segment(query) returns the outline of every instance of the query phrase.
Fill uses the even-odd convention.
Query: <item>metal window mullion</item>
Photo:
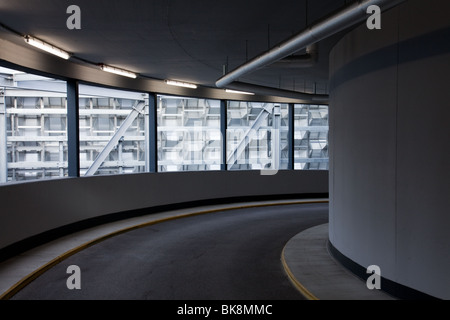
[[[157,95],[149,93],[148,108],[149,129],[148,133],[149,157],[149,172],[154,173],[158,172],[158,153],[157,146],[158,148],[157,137]]]
[[[0,90],[0,183],[6,183],[8,178],[7,152],[7,121],[6,106],[3,87]]]
[[[145,103],[146,105],[144,109],[144,131],[145,143],[144,141],[145,147],[145,172],[149,172],[150,170],[150,147],[149,134],[150,130],[149,111],[149,96],[147,93],[147,97],[145,99]],[[139,152],[138,153],[138,158],[136,159],[140,159]],[[139,146],[138,149],[139,151]]]
[[[279,105],[275,105],[274,107],[272,117],[273,115],[272,124],[272,131],[273,133],[271,139],[272,137],[272,163],[271,168],[276,170],[280,170],[281,148],[280,132],[281,120],[281,106]]]
[[[291,102],[288,107],[288,170],[294,170],[295,168],[294,150],[295,146],[295,105]]]
[[[78,82],[74,80],[68,80],[67,83],[67,126],[68,148],[68,173],[69,177],[80,177],[80,154],[79,131],[79,89]]]
[[[220,103],[220,124],[221,138],[222,136],[221,143],[221,171],[226,171],[228,170],[227,165],[227,101],[225,100],[221,100]]]

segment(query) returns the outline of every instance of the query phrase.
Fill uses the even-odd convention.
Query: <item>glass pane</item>
[[[148,94],[83,85],[80,85],[79,94],[80,167],[80,175],[96,175],[117,174],[136,173],[148,171],[147,147],[146,138],[148,134]]]
[[[67,135],[66,82],[0,67],[0,80],[1,86],[0,90],[4,93],[0,100],[0,182],[21,181],[65,177],[68,173],[67,150]]]
[[[288,104],[282,104],[229,101],[227,108],[228,123],[227,130],[227,164],[229,170],[276,170],[288,168]]]
[[[221,162],[221,143],[222,139],[220,129],[220,101],[216,100],[166,96],[158,96],[157,116],[158,132],[158,171],[162,172],[220,170]]]
[[[294,157],[295,169],[306,170],[329,170],[328,142],[328,133],[329,129],[328,116],[328,106],[320,105],[310,105],[296,104],[294,108],[294,125],[295,129],[294,138]]]

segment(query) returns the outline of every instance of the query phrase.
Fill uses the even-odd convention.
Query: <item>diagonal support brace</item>
[[[227,160],[227,164],[234,164],[239,158],[242,153],[245,149],[247,145],[251,140],[246,138],[249,137],[253,134],[257,132],[267,118],[272,112],[274,107],[273,103],[263,108],[263,112],[260,113],[255,121],[252,126],[248,129],[243,138],[239,143],[235,149],[230,155]]]
[[[94,175],[110,153],[115,147],[128,129],[132,124],[139,114],[141,114],[145,108],[145,102],[140,102],[132,110],[115,134],[112,137],[108,143],[102,151],[97,157],[84,176],[90,176]]]

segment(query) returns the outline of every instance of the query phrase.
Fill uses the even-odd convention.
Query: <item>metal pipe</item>
[[[246,74],[268,65],[286,57],[310,45],[318,42],[368,18],[367,11],[368,6],[373,5],[379,6],[382,11],[389,9],[406,0],[363,0],[351,5],[334,15],[301,32],[284,42],[261,55],[251,60],[225,75],[216,81],[216,87],[223,88],[229,84]]]

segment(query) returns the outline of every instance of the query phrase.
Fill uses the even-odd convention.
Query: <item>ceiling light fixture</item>
[[[168,85],[183,87],[187,88],[196,89],[197,89],[197,85],[189,83],[181,82],[179,81],[167,80],[164,82]]]
[[[101,67],[102,70],[106,72],[112,73],[123,76],[135,79],[136,77],[137,79],[137,74],[134,73],[126,70],[110,66],[102,64]]]
[[[240,91],[228,89],[224,90],[228,93],[242,94],[247,95],[255,95],[254,93],[250,92]]]
[[[28,35],[24,37],[25,42],[35,47],[40,49],[57,56],[66,60],[70,58],[70,54],[67,52],[36,38],[35,38]]]

